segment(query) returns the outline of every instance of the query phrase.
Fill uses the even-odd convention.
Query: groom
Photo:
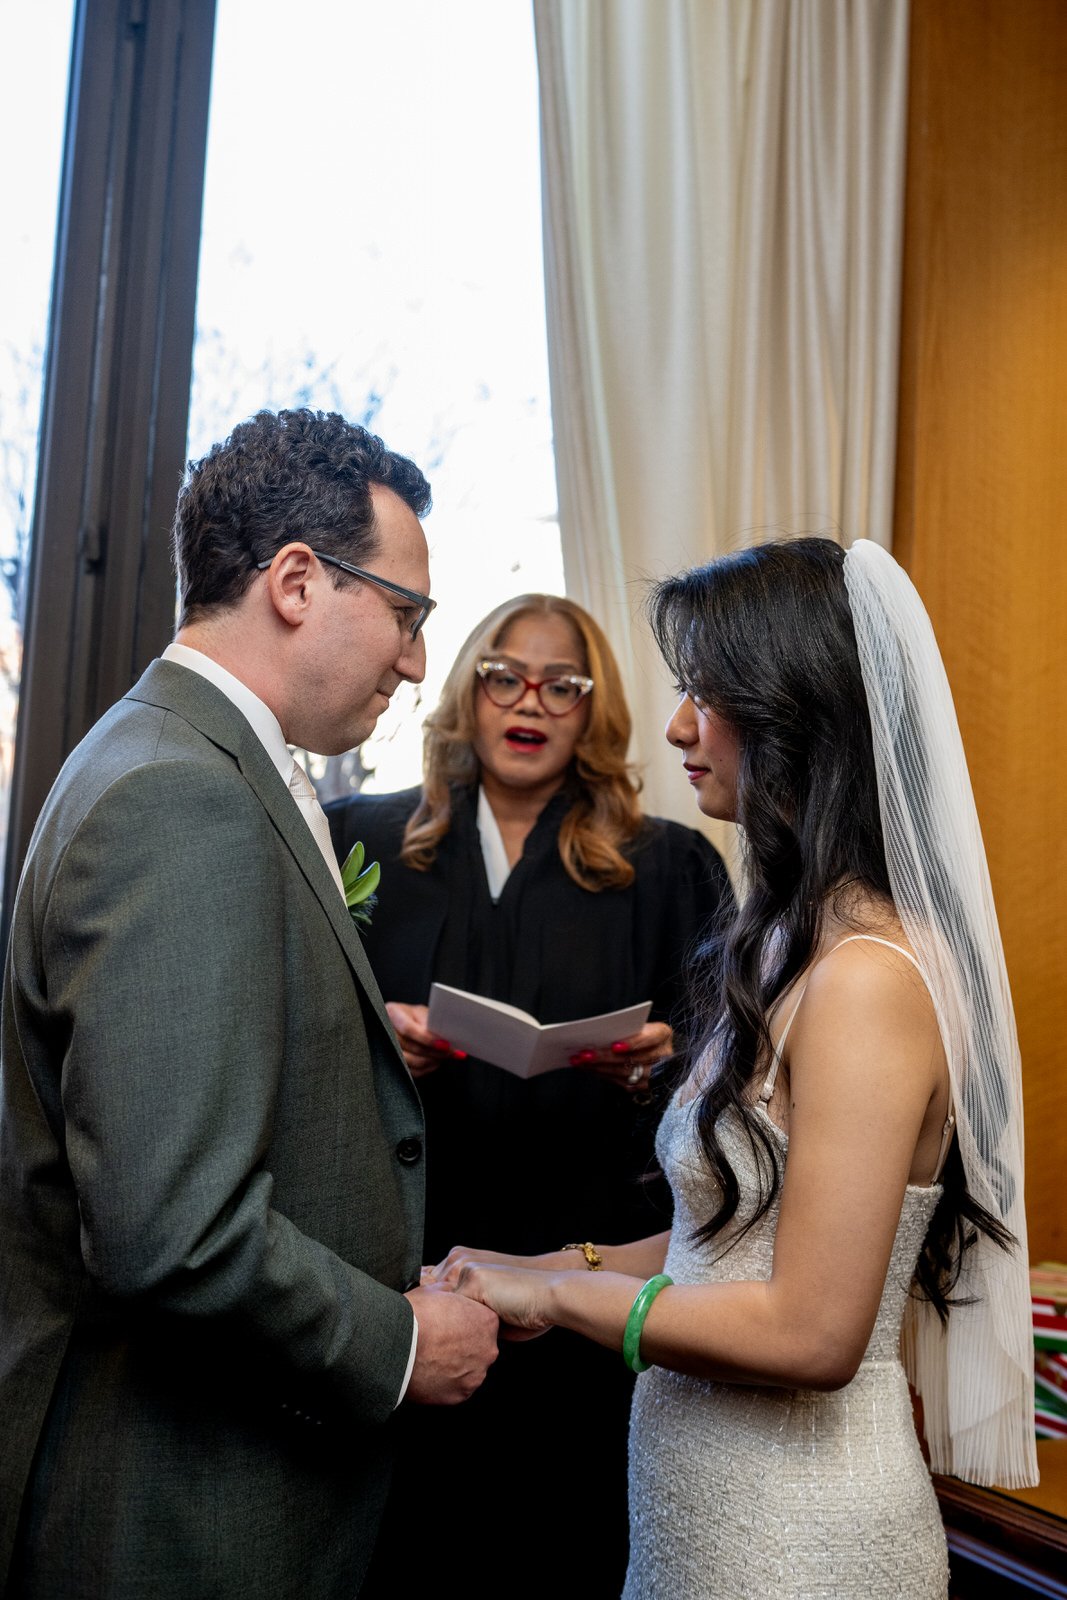
[[[454,1403],[473,1392],[495,1355],[496,1317],[468,1299],[418,1287],[422,1238],[422,1113],[343,898],[322,812],[286,744],[331,755],[364,741],[401,680],[422,680],[429,567],[420,523],[430,492],[418,468],[342,418],[299,411],[257,415],[192,468],[179,500],[174,531],[182,610],[177,640],[71,755],[41,813],[18,894],[5,979],[0,1097],[0,1592],[10,1600],[200,1600],[207,1596],[354,1600],[369,1556],[388,1480],[391,1416],[399,1402]]]

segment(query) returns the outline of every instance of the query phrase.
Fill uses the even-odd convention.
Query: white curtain
[[[627,670],[650,811],[693,821],[692,800],[659,733],[673,701],[639,611],[648,580],[783,529],[890,541],[895,443],[899,292],[907,69],[907,0],[534,0],[541,87],[546,276],[553,414],[567,589],[603,622]]]

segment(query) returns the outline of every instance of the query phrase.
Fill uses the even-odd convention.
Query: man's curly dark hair
[[[260,412],[238,426],[200,460],[188,464],[173,523],[173,549],[181,602],[180,627],[237,602],[253,581],[258,563],[269,560],[286,543],[299,539],[325,553],[362,565],[376,553],[378,540],[371,489],[374,484],[390,488],[421,518],[431,504],[429,483],[411,460],[387,450],[380,438],[339,415],[305,409]],[[331,578],[338,584],[352,581],[343,573],[331,568]]]

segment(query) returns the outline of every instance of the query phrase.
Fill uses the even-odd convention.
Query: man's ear
[[[295,542],[284,546],[277,552],[265,574],[267,596],[279,620],[292,627],[298,626],[305,620],[311,603],[311,588],[326,577],[309,546]]]

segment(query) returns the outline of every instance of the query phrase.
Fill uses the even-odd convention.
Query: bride
[[[664,1115],[656,1147],[676,1202],[672,1232],[630,1244],[520,1258],[457,1246],[431,1276],[490,1305],[521,1336],[561,1325],[617,1350],[640,1377],[630,1425],[630,1597],[945,1597],[948,1583],[944,1531],[914,1426],[908,1379],[919,1394],[932,1469],[1010,1487],[1036,1483],[1018,1048],[988,875],[950,692],[928,619],[907,577],[882,549],[861,540],[845,554],[832,540],[800,538],[758,546],[663,582],[650,603],[653,631],[678,684],[680,703],[667,729],[703,813],[740,824],[747,888],[739,919],[694,975],[694,1000],[706,1026]]]

